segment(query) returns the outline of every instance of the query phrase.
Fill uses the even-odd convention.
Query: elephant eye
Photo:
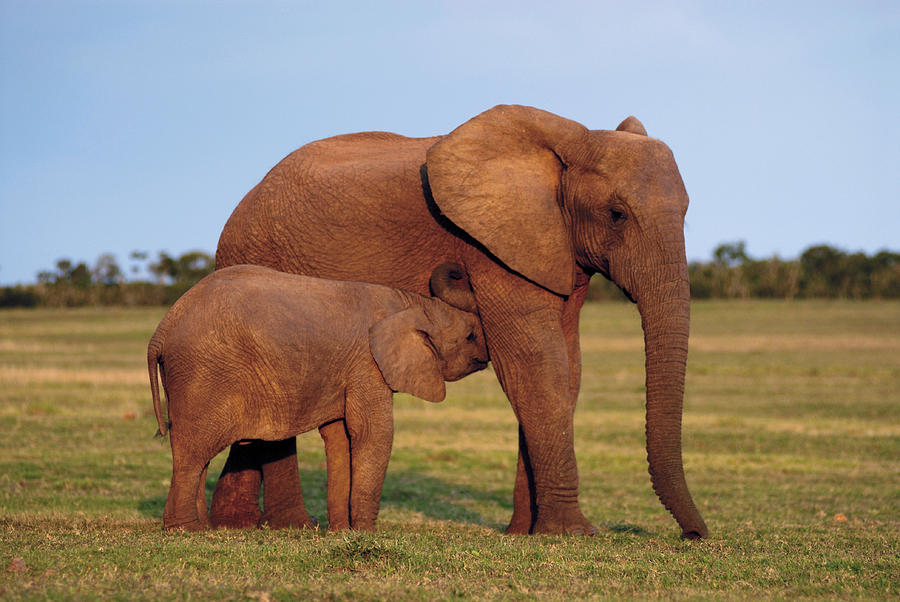
[[[473,330],[467,335],[466,340],[469,342],[473,342],[473,344],[476,340],[476,336]]]
[[[609,213],[610,217],[613,224],[618,225],[623,223],[626,221],[627,217],[626,213],[622,210],[617,208],[610,208]]]

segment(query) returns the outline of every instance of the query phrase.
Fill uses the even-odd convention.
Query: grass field
[[[172,468],[168,443],[156,439],[146,373],[144,348],[164,309],[104,309],[2,311],[0,322],[0,600],[50,598],[245,599],[562,599],[638,597],[817,598],[897,598],[900,594],[900,302],[698,302],[694,306],[684,425],[684,453],[688,482],[711,531],[709,541],[687,542],[651,490],[643,446],[643,359],[639,320],[633,305],[588,305],[583,312],[584,383],[575,419],[583,511],[601,530],[595,538],[503,536],[502,530],[511,513],[511,494],[516,458],[516,427],[510,408],[489,371],[448,386],[447,402],[435,405],[398,394],[395,400],[396,436],[376,534],[251,530],[189,534],[161,532],[161,516]],[[325,459],[317,433],[299,438],[300,469],[309,511],[325,520]],[[213,461],[206,487],[210,494],[225,456]]]

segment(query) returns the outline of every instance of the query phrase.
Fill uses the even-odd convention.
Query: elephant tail
[[[161,406],[158,374],[159,368],[162,368],[163,380],[165,377],[165,370],[163,364],[163,358],[162,349],[165,338],[163,324],[160,324],[149,343],[147,358],[151,392],[154,410],[158,425],[157,437],[165,437],[169,428],[168,422],[164,419]]]

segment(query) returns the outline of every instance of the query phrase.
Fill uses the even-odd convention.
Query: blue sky
[[[214,251],[220,230],[240,198],[284,155],[307,142],[338,133],[383,129],[413,136],[441,135],[498,102],[532,105],[578,121],[593,129],[612,129],[630,113],[673,149],[691,198],[686,229],[688,258],[706,260],[721,241],[745,240],[750,255],[794,257],[812,244],[827,243],[852,251],[900,250],[900,2],[703,2],[446,1],[308,2],[0,0],[0,283],[29,282],[62,257],[93,263],[102,252],[113,252],[125,267],[130,251]]]

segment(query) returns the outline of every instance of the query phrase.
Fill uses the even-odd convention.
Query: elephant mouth
[[[470,363],[470,368],[472,372],[480,371],[485,369],[489,362],[488,360],[474,359]]]
[[[464,371],[460,373],[444,374],[444,379],[449,382],[454,382],[460,380],[466,376],[475,372],[483,370],[487,367],[490,360],[472,359]]]
[[[637,303],[635,299],[629,290],[622,286],[612,277],[608,260],[604,260],[599,267],[595,268],[594,273],[599,274],[617,286],[628,300],[632,303]]]
[[[617,286],[628,300],[633,303],[637,302],[629,290],[622,286],[612,277],[609,258],[602,258],[598,263],[589,270],[584,270],[589,274],[599,274]]]

